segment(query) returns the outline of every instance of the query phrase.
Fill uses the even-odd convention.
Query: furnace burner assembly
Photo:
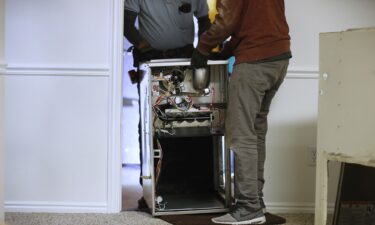
[[[140,67],[144,74],[144,78],[141,83],[142,148],[143,152],[142,163],[144,197],[153,215],[185,214],[222,212],[227,211],[231,204],[230,173],[230,167],[229,152],[226,148],[224,140],[224,121],[227,104],[228,77],[227,70],[227,61],[208,61],[208,68],[198,69],[190,68],[190,60],[157,60],[145,63]]]
[[[179,130],[189,131],[189,128],[206,128],[201,132],[218,133],[223,133],[225,104],[216,104],[221,93],[215,94],[215,85],[209,86],[209,75],[202,75],[208,73],[208,69],[203,69],[193,70],[188,67],[182,66],[173,66],[171,67],[161,67],[153,70],[151,75],[152,77],[152,108],[154,116],[153,123],[153,128],[158,135],[169,136],[178,135]]]

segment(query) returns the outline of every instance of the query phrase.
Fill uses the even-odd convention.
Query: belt
[[[190,58],[193,52],[194,48],[195,47],[191,44],[180,48],[171,49],[163,50],[153,50],[145,52],[140,54],[140,61],[146,61],[154,59],[159,59],[178,58]]]
[[[186,45],[186,46],[179,48],[171,49],[160,51],[163,58],[190,58],[194,49],[194,46],[192,45]]]

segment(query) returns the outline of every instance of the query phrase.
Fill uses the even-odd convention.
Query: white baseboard
[[[4,207],[6,212],[25,212],[27,213],[32,212],[55,213],[107,213],[107,203],[81,203],[73,202],[75,203],[63,202],[32,202],[10,201],[6,201]]]
[[[10,201],[5,203],[5,212],[24,212],[28,213],[32,212],[55,213],[106,213],[108,212],[106,203],[86,203],[48,202],[22,202]],[[303,203],[281,202],[266,202],[267,210],[272,213],[290,214],[309,213],[314,214],[315,210],[315,206],[314,203]],[[328,213],[330,214],[334,212],[334,206],[332,203],[328,205]]]
[[[305,213],[309,213],[314,214],[315,210],[315,203],[311,203],[307,202],[305,203],[285,202],[266,202],[267,210],[272,213],[279,213],[292,214]],[[330,214],[334,212],[334,205],[335,204],[332,203],[328,204],[328,213]]]
[[[6,63],[0,60],[0,75],[4,75],[6,73],[6,69],[7,65]]]

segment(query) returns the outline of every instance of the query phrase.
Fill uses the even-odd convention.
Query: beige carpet
[[[146,213],[131,211],[114,214],[59,214],[37,213],[6,213],[5,216],[6,225],[169,225],[171,224],[153,217]],[[282,214],[287,220],[286,225],[313,225],[313,214]],[[331,218],[330,216],[327,224],[331,224]],[[189,225],[188,221],[185,225]]]
[[[5,219],[6,225],[171,225],[166,222],[159,219],[153,218],[149,214],[138,212],[123,212],[116,214],[59,214],[37,213],[5,213]]]
[[[71,214],[27,213],[6,213],[5,216],[6,225],[171,225],[171,224],[156,218],[153,218],[150,214],[134,211],[127,211],[116,214]],[[143,194],[138,182],[139,178],[139,166],[125,166],[123,173],[123,210],[135,210],[137,207],[137,201]],[[286,225],[313,225],[313,214],[283,214],[282,216],[287,219]],[[183,225],[190,225],[188,221]],[[330,222],[326,224],[331,224]]]

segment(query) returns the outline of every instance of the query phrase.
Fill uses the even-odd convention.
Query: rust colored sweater
[[[214,47],[222,42],[231,36],[231,40],[225,45],[222,54],[229,55],[234,54],[236,58],[236,63],[250,62],[259,61],[290,52],[290,43],[289,28],[286,20],[284,0],[219,0],[217,4],[218,12],[215,21],[208,31],[202,34],[199,41],[197,49],[203,54],[208,55]]]

